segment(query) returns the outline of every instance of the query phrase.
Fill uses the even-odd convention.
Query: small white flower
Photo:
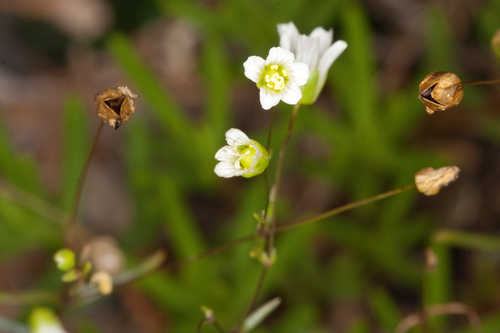
[[[238,129],[232,128],[226,132],[226,137],[227,145],[218,150],[214,157],[220,162],[216,165],[214,170],[217,176],[227,178],[238,176],[242,176],[248,178],[255,176],[261,173],[265,170],[269,163],[270,156],[266,149],[258,142],[249,138],[245,133]]]
[[[312,104],[316,100],[324,85],[328,74],[329,69],[333,63],[347,47],[347,43],[341,39],[332,44],[333,38],[333,32],[331,29],[327,31],[321,27],[315,28],[309,36],[300,34],[294,23],[277,24],[277,29],[280,36],[280,46],[294,53],[297,61],[307,64],[311,73],[308,82],[302,89],[304,96],[300,102],[303,104]]]
[[[302,97],[301,86],[305,85],[309,77],[309,70],[307,65],[303,63],[295,61],[295,57],[293,53],[281,47],[274,47],[270,49],[267,59],[256,56],[252,56],[247,59],[244,64],[245,76],[257,84],[257,86],[260,90],[260,101],[263,109],[267,110],[278,104],[280,100],[288,104],[297,104]]]

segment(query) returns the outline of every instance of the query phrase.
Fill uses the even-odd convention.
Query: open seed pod
[[[128,87],[124,86],[119,86],[119,87],[107,89],[103,91],[96,96],[97,108],[98,116],[100,117],[112,127],[117,130],[122,125],[127,122],[130,117],[135,111],[134,101],[138,96],[132,93]]]
[[[444,111],[459,104],[463,97],[463,91],[462,82],[459,77],[455,74],[447,72],[430,72],[419,85],[419,99],[426,107],[427,113],[432,114],[437,111]]]

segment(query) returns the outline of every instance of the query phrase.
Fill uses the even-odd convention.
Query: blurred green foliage
[[[116,31],[108,37],[106,47],[126,74],[130,83],[147,104],[150,116],[135,116],[123,130],[126,134],[127,180],[134,198],[136,215],[133,224],[120,241],[132,260],[146,250],[152,250],[160,232],[167,238],[173,258],[186,258],[221,243],[255,231],[255,221],[250,217],[265,206],[265,194],[262,180],[253,179],[233,188],[227,188],[213,173],[213,154],[222,143],[224,130],[235,125],[230,106],[234,87],[241,82],[246,82],[242,72],[242,62],[251,54],[264,55],[267,49],[277,43],[276,23],[293,20],[302,31],[309,31],[316,26],[335,27],[337,37],[348,41],[349,48],[334,65],[329,77],[329,93],[341,112],[336,114],[319,106],[303,107],[299,114],[286,168],[304,175],[309,181],[318,181],[342,190],[352,201],[412,182],[412,174],[421,168],[447,161],[446,156],[434,156],[411,142],[424,111],[416,98],[415,86],[424,73],[435,70],[454,70],[460,72],[449,27],[441,8],[429,6],[425,11],[427,36],[424,60],[412,85],[386,96],[380,92],[370,19],[358,1],[335,0],[318,2],[314,7],[305,0],[276,1],[222,0],[210,8],[197,0],[158,0],[148,3],[148,8],[158,8],[154,15],[187,19],[203,34],[199,68],[203,77],[206,96],[202,121],[192,122],[169,93],[163,90],[156,75],[140,57],[126,34]],[[387,332],[392,332],[403,315],[397,297],[391,296],[393,290],[409,294],[426,305],[454,300],[449,247],[441,245],[433,247],[439,259],[439,265],[432,273],[424,275],[421,259],[414,254],[428,244],[434,218],[415,209],[416,194],[407,193],[316,225],[307,226],[278,237],[278,260],[264,284],[264,301],[281,294],[284,301],[276,317],[255,332],[329,332],[323,321],[324,305],[343,304],[348,301],[367,301],[369,315],[358,317],[347,332],[370,332],[373,324]],[[228,252],[181,267],[174,272],[156,273],[140,281],[139,285],[170,318],[171,332],[192,332],[201,317],[200,304],[213,308],[218,319],[227,326],[237,323],[246,307],[258,278],[259,266],[248,255],[251,244],[245,244]],[[64,162],[61,172],[61,196],[49,199],[41,185],[35,163],[11,150],[6,129],[0,128],[0,171],[3,177],[18,187],[58,204],[61,209],[69,210],[79,174],[89,148],[88,119],[79,97],[69,96],[65,107]],[[46,227],[50,222],[0,197],[0,255],[5,257],[27,248],[40,247],[54,248],[62,242],[56,229]],[[224,199],[234,207],[234,214],[211,217],[212,239],[207,238],[196,218],[196,207],[190,198],[193,193],[201,193],[215,205],[225,205]],[[497,27],[500,10],[496,1],[490,0],[482,10],[477,25],[484,44]],[[295,139],[309,133],[329,150],[326,157],[298,156],[293,146]],[[320,234],[322,239],[343,250],[338,254],[327,258],[319,257],[312,249]],[[285,129],[288,107],[283,105],[271,148],[276,152]],[[483,332],[499,332],[500,312],[485,320]],[[293,217],[292,202],[281,199],[280,220]],[[442,318],[431,322],[436,331],[443,332],[448,322]],[[82,326],[81,332],[98,332],[91,323]],[[227,43],[245,51],[233,53]],[[264,131],[251,135],[264,139]],[[124,22],[119,28],[130,29]],[[257,116],[267,121],[264,113]]]

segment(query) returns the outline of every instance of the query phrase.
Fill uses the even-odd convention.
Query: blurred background
[[[260,265],[248,256],[252,243],[174,269],[169,266],[90,305],[73,308],[57,302],[10,296],[29,289],[60,293],[65,289],[51,255],[64,244],[62,229],[50,214],[42,214],[48,204],[68,214],[80,173],[99,121],[95,111],[94,94],[111,86],[126,85],[139,96],[136,115],[118,131],[105,127],[85,184],[79,218],[90,234],[111,236],[117,241],[130,267],[160,248],[167,249],[173,262],[255,231],[256,221],[250,216],[265,207],[265,177],[223,180],[213,174],[215,151],[224,144],[224,131],[235,126],[264,143],[270,114],[260,109],[256,86],[244,77],[242,64],[250,54],[263,56],[279,42],[275,24],[293,21],[304,34],[319,26],[335,29],[334,38],[348,41],[349,47],[332,67],[327,84],[316,105],[301,107],[287,157],[278,220],[285,223],[413,182],[414,173],[426,166],[458,165],[462,170],[459,180],[432,199],[410,192],[277,236],[278,259],[266,279],[260,303],[279,295],[283,305],[255,332],[392,332],[401,319],[427,305],[458,301],[476,310],[483,322],[482,332],[500,332],[500,227],[500,92],[497,86],[467,87],[461,106],[429,117],[417,98],[417,85],[429,71],[455,71],[464,81],[500,78],[500,63],[489,43],[500,24],[499,0],[340,0],[318,1],[296,0],[0,0],[0,317],[24,322],[33,306],[48,305],[55,309],[69,332],[195,332],[202,304],[211,308],[225,327],[233,327],[244,313],[257,282]],[[490,236],[486,252],[480,239],[472,249],[432,242],[435,233],[445,229]],[[471,332],[464,317],[454,316],[431,321],[433,332]],[[279,105],[272,145],[276,152],[284,135],[291,106]],[[432,246],[439,262],[430,273],[425,268],[425,248]],[[207,326],[202,332],[216,332]]]

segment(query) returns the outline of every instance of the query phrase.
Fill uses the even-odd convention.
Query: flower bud
[[[430,72],[419,85],[419,99],[426,107],[427,113],[432,114],[437,111],[444,111],[459,104],[463,97],[463,89],[461,80],[456,74],[445,72]]]
[[[241,176],[247,178],[253,177],[264,172],[268,165],[271,157],[267,149],[258,142],[250,138],[240,130],[232,128],[226,132],[226,140],[228,144],[217,151],[214,157],[219,161],[214,170],[216,174],[220,177],[228,178],[236,176]]]
[[[457,166],[449,166],[436,169],[430,168],[425,168],[419,171],[415,176],[415,181],[418,191],[422,193],[427,196],[430,196],[438,194],[441,188],[449,184],[457,179],[459,174],[460,170]]]
[[[500,29],[498,29],[494,35],[491,40],[491,44],[492,48],[496,55],[499,60],[500,60]]]
[[[124,266],[124,256],[117,243],[113,238],[104,236],[92,238],[82,249],[80,256],[81,261],[91,263],[94,270],[97,271],[107,272],[111,275],[115,275],[121,272]]]
[[[31,313],[29,317],[30,328],[32,333],[48,333],[46,332],[55,333],[66,333],[59,320],[53,311],[47,308],[43,307],[39,307],[34,309]]]
[[[72,269],[74,267],[75,263],[75,256],[74,252],[68,249],[61,249],[55,253],[53,258],[59,270],[64,271],[68,271]]]
[[[202,305],[201,308],[201,310],[204,316],[205,321],[209,323],[211,323],[214,321],[215,317],[214,312],[212,309]]]
[[[103,91],[96,96],[97,108],[98,116],[100,117],[112,127],[116,130],[122,125],[126,123],[130,117],[135,111],[134,101],[138,96],[132,93],[128,87],[124,86],[119,86],[119,87],[107,89]]]
[[[102,295],[107,295],[111,293],[113,289],[113,281],[111,275],[105,272],[98,272],[94,274],[93,274],[90,280],[92,284],[96,285],[99,291]]]

